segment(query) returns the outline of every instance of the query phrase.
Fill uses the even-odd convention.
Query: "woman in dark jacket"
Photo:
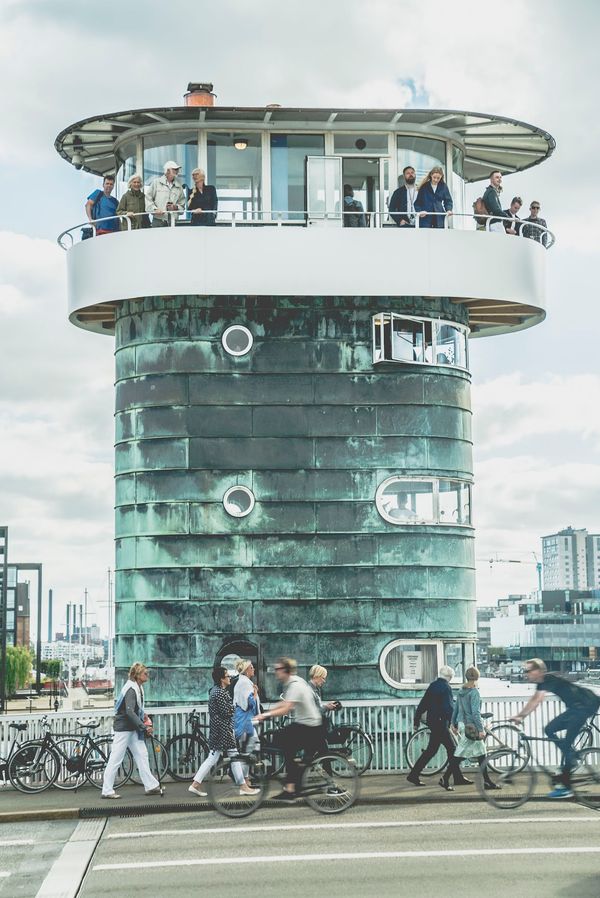
[[[197,168],[192,171],[192,177],[195,182],[188,200],[188,210],[192,212],[191,219],[191,224],[195,226],[214,226],[216,217],[218,204],[217,194],[215,187],[205,183],[205,172],[201,169]]]
[[[116,211],[116,215],[126,215],[130,220],[131,230],[150,227],[149,215],[139,213],[145,213],[146,208],[145,203],[145,196],[142,186],[142,177],[138,174],[134,174],[128,181],[128,189],[121,198]],[[120,230],[128,230],[128,223],[121,219],[120,224]]]
[[[446,213],[448,216],[452,215],[453,203],[449,190],[444,180],[443,168],[435,165],[421,183],[414,206],[415,210],[419,215],[419,228],[443,228],[445,224],[443,215],[431,215],[426,213]]]
[[[216,666],[212,672],[213,686],[209,693],[208,709],[209,713],[209,754],[200,767],[189,787],[188,791],[198,796],[204,797],[208,794],[202,790],[202,783],[204,779],[214,768],[225,753],[231,758],[238,753],[233,727],[234,706],[227,687],[230,683],[231,677],[224,666]],[[254,795],[260,790],[254,790],[246,784],[241,762],[233,761],[231,765],[231,771],[236,783],[240,788],[240,794]]]

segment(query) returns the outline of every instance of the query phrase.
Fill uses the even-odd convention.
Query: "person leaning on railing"
[[[420,219],[419,226],[423,228],[443,228],[445,223],[443,214],[432,215],[427,213],[445,213],[452,216],[453,202],[449,190],[444,180],[443,169],[439,166],[434,166],[422,181],[418,192],[414,207]]]
[[[132,230],[151,227],[149,217],[146,213],[146,200],[144,192],[142,188],[142,177],[138,174],[133,174],[128,181],[128,189],[121,198],[116,211],[116,215],[124,215],[128,217],[130,226]],[[128,230],[128,222],[121,218],[120,223],[121,230]]]
[[[489,220],[489,229],[491,232],[498,233],[505,235],[506,233],[503,221],[504,215],[500,200],[500,194],[502,190],[502,172],[495,170],[490,173],[490,182],[484,193],[482,198],[488,214],[492,216],[499,216]]]
[[[111,195],[115,185],[115,179],[113,175],[106,175],[103,180],[103,190],[97,189],[89,195],[85,204],[85,209],[88,220],[91,222],[101,219],[105,219],[96,226],[96,236],[112,233],[119,230],[119,218],[109,218],[115,216],[118,203],[117,199]]]
[[[526,222],[530,222],[531,224],[523,226],[523,236],[541,242],[545,248],[548,242],[548,235],[546,231],[541,230],[541,228],[547,228],[547,224],[545,220],[539,217],[540,203],[535,200],[530,203],[530,215],[522,221]]]
[[[183,187],[176,179],[180,169],[179,163],[169,159],[164,166],[164,174],[152,180],[146,189],[146,211],[152,213],[152,227],[163,227],[171,224],[169,212],[184,212],[185,204],[185,195]]]
[[[201,168],[197,168],[192,171],[192,176],[194,185],[189,196],[187,208],[191,213],[191,224],[194,226],[214,226],[218,207],[218,199],[215,187],[205,183],[205,173]]]

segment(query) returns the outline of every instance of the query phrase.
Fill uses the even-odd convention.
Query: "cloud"
[[[519,372],[514,372],[473,387],[473,400],[475,412],[475,439],[480,453],[488,453],[501,447],[516,446],[534,438],[541,443],[540,447],[542,455],[547,445],[545,438],[563,434],[590,442],[590,449],[597,449],[600,441],[600,417],[592,412],[589,398],[600,394],[600,374],[572,375],[552,375],[543,380],[524,382]]]
[[[112,443],[113,439],[113,341],[75,329],[67,320],[65,254],[51,242],[0,231],[0,433],[0,465],[4,473],[0,505],[0,523],[9,525],[10,559],[44,563],[44,588],[55,587],[57,628],[66,600],[80,601],[84,587],[96,584],[96,591],[103,592],[102,579],[113,558],[112,527],[113,487]]]

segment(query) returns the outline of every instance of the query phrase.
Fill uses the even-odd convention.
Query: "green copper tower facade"
[[[164,704],[196,701],[205,694],[212,665],[239,655],[254,658],[265,693],[273,694],[268,668],[279,654],[293,655],[303,671],[316,661],[328,667],[332,693],[341,698],[391,697],[419,690],[447,662],[460,671],[474,659],[475,604],[469,337],[520,329],[542,320],[544,247],[532,240],[506,240],[460,227],[460,196],[454,229],[398,231],[385,214],[385,202],[403,155],[416,149],[427,122],[400,122],[391,111],[367,111],[338,135],[333,130],[308,137],[303,133],[321,110],[293,111],[285,120],[286,133],[269,133],[263,117],[248,109],[244,131],[249,157],[223,142],[233,111],[208,107],[199,125],[197,108],[171,109],[173,130],[188,127],[195,160],[203,163],[222,200],[216,228],[193,228],[186,222],[86,241],[69,249],[71,319],[81,327],[115,334],[116,382],[116,668],[123,673],[135,659],[153,666],[153,698]],[[130,129],[114,137],[113,160],[122,182],[133,168],[151,173],[156,143],[145,153],[147,125],[141,111],[122,114]],[[454,186],[483,174],[465,163],[467,148],[455,125],[439,138],[439,153],[452,168]],[[341,181],[352,177],[363,186],[368,228],[345,230],[340,213]],[[379,180],[369,179],[365,160],[335,152],[359,122]],[[239,182],[257,165],[262,189],[235,187],[230,168],[239,165]],[[521,124],[537,137],[541,159],[551,148],[548,135]],[[183,169],[190,141],[175,149]],[[58,138],[64,156],[74,126]]]

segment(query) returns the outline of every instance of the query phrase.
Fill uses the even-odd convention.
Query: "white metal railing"
[[[319,212],[312,215],[306,211],[251,210],[241,211],[226,210],[219,211],[216,226],[277,226],[306,226],[333,225],[342,226],[342,217],[357,214],[353,212]],[[111,216],[84,222],[69,228],[60,233],[56,242],[66,251],[74,245],[77,232],[92,231],[86,235],[96,237],[97,226],[104,222],[119,220],[120,229],[123,223],[126,231],[132,230],[132,218],[147,217],[150,213],[142,212]],[[510,219],[499,219],[498,215],[475,215],[471,213],[446,213],[429,212],[414,214],[412,228],[418,230],[421,226],[421,215],[434,216],[442,220],[442,228],[448,228],[453,219],[460,219],[463,225],[470,225],[463,230],[485,230],[489,232],[491,223]],[[547,228],[533,222],[518,220],[519,231],[515,236],[535,240],[548,249],[556,242],[555,235]],[[388,211],[365,213],[368,228],[396,227]],[[186,215],[186,210],[160,213],[169,218],[169,226],[174,227],[180,225],[191,226],[189,220],[179,220],[181,215]],[[527,232],[532,229],[539,233],[539,237],[533,237]],[[485,227],[477,226],[480,220],[485,220]],[[82,232],[79,239],[85,239]]]
[[[413,723],[417,702],[416,698],[374,701],[344,701],[343,707],[335,716],[335,723],[360,724],[373,738],[374,754],[371,773],[396,773],[406,770],[405,749],[407,740],[414,731]],[[55,735],[85,730],[77,728],[77,721],[96,719],[102,724],[94,733],[99,734],[110,733],[113,716],[112,708],[83,712],[69,711],[48,714]],[[146,709],[153,719],[156,736],[165,741],[175,734],[186,732],[186,719],[194,706],[189,705]],[[23,738],[41,738],[43,734],[42,720],[45,715],[41,713],[24,715],[8,715],[0,717],[0,756],[7,757],[14,731],[9,728],[10,722],[27,722],[29,726]],[[515,696],[507,697],[482,698],[482,711],[494,713],[493,722],[507,719],[521,708],[531,695]],[[532,716],[526,719],[524,731],[531,736],[542,736],[544,726],[565,708],[559,700],[547,698]],[[533,759],[549,765],[559,764],[558,753],[554,746],[546,742],[535,742],[532,746]],[[209,723],[206,704],[197,704],[195,709],[200,713],[203,723]],[[594,745],[600,746],[598,734],[594,732]]]

